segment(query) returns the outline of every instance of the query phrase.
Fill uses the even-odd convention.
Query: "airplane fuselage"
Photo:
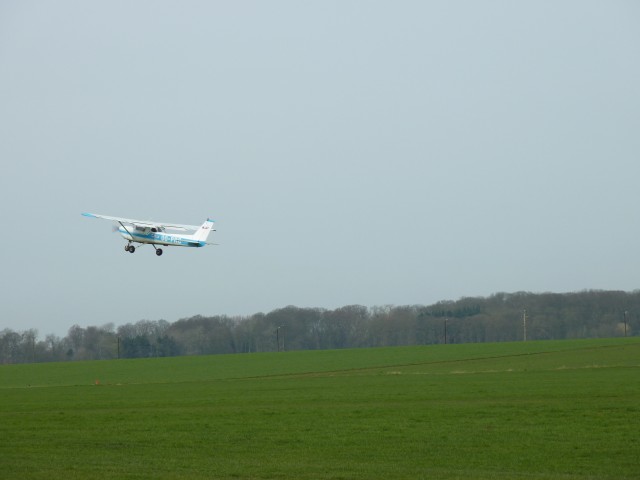
[[[192,236],[174,234],[170,234],[163,232],[153,232],[151,228],[128,227],[126,229],[120,225],[118,231],[127,241],[148,244],[154,244],[166,246],[201,247],[206,245],[206,242],[193,239]]]

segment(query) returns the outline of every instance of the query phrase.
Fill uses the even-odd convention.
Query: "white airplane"
[[[157,256],[162,255],[163,250],[155,245],[170,246],[195,247],[202,247],[209,244],[214,244],[205,241],[213,230],[214,220],[208,219],[200,226],[175,224],[146,221],[88,213],[82,213],[82,215],[87,217],[104,219],[114,221],[120,225],[113,230],[119,232],[128,242],[124,250],[134,254],[136,248],[132,243],[147,244],[151,244],[154,248]],[[191,234],[166,233],[165,229],[183,231],[195,231]]]

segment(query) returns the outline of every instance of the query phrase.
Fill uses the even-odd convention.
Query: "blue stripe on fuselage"
[[[128,231],[121,227],[118,230],[125,239],[135,242],[141,243],[167,245],[172,246],[195,247],[201,247],[206,245],[206,242],[202,241],[187,239],[178,236],[162,233],[152,232],[148,234],[142,234],[135,232],[135,230]]]

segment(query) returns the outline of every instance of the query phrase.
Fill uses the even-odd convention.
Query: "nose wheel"
[[[163,252],[164,251],[160,248],[157,248],[156,250],[156,254],[157,256],[161,256]]]

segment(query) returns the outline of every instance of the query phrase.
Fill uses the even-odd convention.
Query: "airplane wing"
[[[83,212],[82,215],[91,218],[97,218],[128,224],[145,226],[156,227],[160,226],[160,227],[178,230],[196,230],[200,228],[199,226],[187,225],[171,223],[155,222],[145,220],[127,219],[128,218],[109,216],[96,214]]]

